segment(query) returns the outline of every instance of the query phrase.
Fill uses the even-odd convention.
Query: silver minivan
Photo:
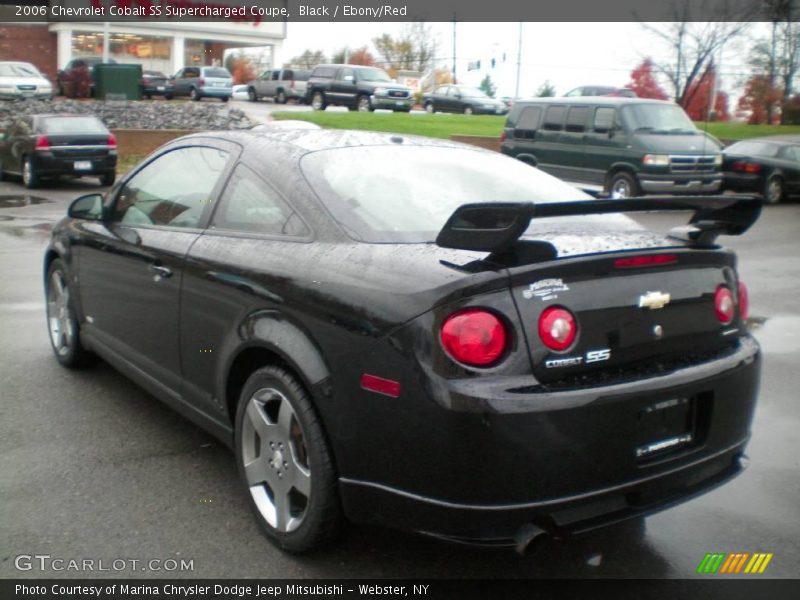
[[[181,69],[173,76],[168,84],[168,91],[164,97],[168,99],[179,96],[189,96],[191,100],[198,101],[205,97],[218,98],[224,102],[230,100],[232,93],[232,75],[228,70],[222,67],[204,66],[192,66]]]

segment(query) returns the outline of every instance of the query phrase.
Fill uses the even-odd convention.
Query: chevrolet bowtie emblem
[[[639,297],[638,306],[639,308],[660,309],[667,305],[670,302],[671,298],[670,294],[657,291],[649,292]]]

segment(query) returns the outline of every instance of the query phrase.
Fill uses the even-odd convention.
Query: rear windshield
[[[41,77],[41,75],[34,66],[25,64],[20,63],[16,64],[0,64],[0,76],[5,77]]]
[[[779,146],[771,143],[755,141],[743,141],[734,144],[724,150],[727,153],[756,156],[769,157],[775,157],[778,152]]]
[[[662,104],[636,104],[622,107],[621,112],[631,131],[641,133],[666,134],[699,134],[694,124],[685,112],[678,105]]]
[[[528,201],[543,203],[590,198],[575,188],[520,161],[498,154],[459,148],[404,146],[375,146],[341,148],[311,153],[302,159],[301,168],[324,205],[350,236],[366,242],[403,243],[433,242],[448,218],[461,204],[477,202]]]
[[[230,78],[232,77],[230,73],[227,69],[221,68],[206,68],[202,70],[205,77],[218,78]]]
[[[306,81],[309,79],[311,72],[306,70],[295,70],[293,73],[293,79],[297,81]]]
[[[91,117],[51,117],[43,120],[41,127],[45,133],[54,134],[68,134],[73,133],[100,134],[107,133],[107,129],[98,119]]]

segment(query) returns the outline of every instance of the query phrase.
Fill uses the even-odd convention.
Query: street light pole
[[[453,57],[452,70],[453,84],[457,83],[456,70],[456,14],[454,11],[453,16]]]
[[[521,63],[522,40],[523,28],[523,23],[519,21],[518,42],[517,62],[516,67],[516,77],[515,94],[514,99],[519,98],[520,81]]]

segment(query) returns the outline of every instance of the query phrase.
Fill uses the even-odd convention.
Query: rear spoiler
[[[699,246],[713,246],[718,235],[739,235],[747,231],[760,215],[762,203],[758,197],[732,195],[727,196],[677,197],[649,197],[626,199],[599,199],[535,204],[531,202],[506,202],[465,204],[456,209],[437,236],[435,243],[441,247],[490,252],[497,255],[511,249],[528,227],[532,219],[631,212],[694,211],[687,225],[671,229],[669,236]]]

